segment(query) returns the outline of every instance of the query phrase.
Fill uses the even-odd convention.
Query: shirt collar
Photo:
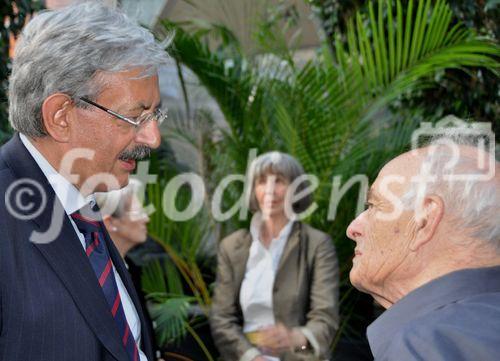
[[[44,174],[62,205],[66,213],[70,215],[88,204],[92,207],[95,205],[95,198],[93,194],[86,197],[83,196],[74,185],[70,183],[67,179],[57,172],[42,154],[38,150],[24,134],[20,134],[20,139],[24,145]]]
[[[256,212],[253,216],[251,222],[250,227],[250,231],[253,240],[260,240],[260,233],[263,220],[262,219],[262,212]],[[283,227],[279,234],[274,240],[284,240],[288,239],[292,229],[292,227],[296,219],[294,218],[290,219],[288,223]]]
[[[406,325],[410,321],[450,303],[483,293],[500,292],[500,266],[459,270],[440,277],[414,290],[401,299],[388,309],[376,320],[368,327],[367,332],[368,339],[375,358],[383,348],[385,344],[391,340],[393,335]]]

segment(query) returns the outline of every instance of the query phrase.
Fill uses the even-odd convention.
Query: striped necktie
[[[100,219],[99,212],[91,211],[88,206],[70,215],[77,226],[78,230],[84,235],[87,255],[109,306],[113,317],[121,335],[123,344],[129,357],[130,361],[139,361],[138,348],[127,321],[121,300],[113,270],[113,265],[104,238],[104,225],[97,219]]]

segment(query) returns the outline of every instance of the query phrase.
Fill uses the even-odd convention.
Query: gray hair
[[[456,175],[461,176],[465,174],[472,175],[471,171],[479,169],[477,165],[479,156],[483,156],[494,163],[492,172],[500,171],[499,163],[495,161],[495,155],[481,149],[471,136],[459,128],[448,128],[430,139],[427,147],[420,150],[428,150],[422,164],[435,179],[425,184],[425,194],[435,194],[442,197],[447,212],[452,215],[457,226],[465,231],[470,231],[470,236],[493,243],[492,245],[500,250],[500,224],[499,220],[500,208],[500,193],[499,174],[494,175],[493,179],[485,180],[475,176],[467,179],[457,179]],[[407,206],[414,203],[417,197],[417,190],[413,187],[403,198],[403,203]],[[459,150],[459,156],[455,158],[454,150],[452,146],[456,146],[455,151]]]
[[[290,183],[304,174],[304,170],[301,164],[295,158],[288,154],[276,151],[265,153],[254,159],[250,166],[247,176],[247,182],[251,185],[249,198],[250,204],[250,209],[254,212],[259,210],[259,208],[254,189],[255,180],[267,174],[281,175]],[[313,199],[311,194],[310,194],[300,199],[292,205],[293,211],[297,213],[300,213],[306,210],[312,203]],[[310,186],[310,182],[308,180],[304,180],[297,186],[295,194],[297,194]]]
[[[108,191],[110,192],[95,193],[95,200],[100,209],[103,216],[109,215],[116,218],[120,218],[129,210],[133,196],[137,194],[139,188],[141,187],[142,183],[135,179],[130,179],[128,185],[118,190]]]
[[[98,73],[103,72],[118,72],[136,69],[144,69],[142,76],[150,76],[156,73],[158,66],[167,62],[168,56],[163,46],[157,43],[150,32],[136,24],[121,12],[96,1],[90,1],[56,10],[41,12],[32,19],[24,29],[16,46],[9,86],[9,121],[14,129],[30,137],[43,137],[47,134],[43,124],[41,110],[44,100],[52,94],[60,92],[75,98],[79,97],[96,98],[105,84],[99,84]]]

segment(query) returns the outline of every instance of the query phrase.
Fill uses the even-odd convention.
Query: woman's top
[[[275,276],[282,253],[292,228],[294,220],[290,220],[282,229],[277,237],[271,240],[267,249],[264,245],[261,240],[260,234],[262,226],[262,214],[259,212],[254,215],[251,222],[250,232],[252,237],[252,242],[249,253],[249,257],[246,265],[246,269],[240,292],[240,302],[244,319],[243,328],[244,333],[252,332],[275,324],[272,295]],[[266,356],[269,361],[279,361],[279,358]]]
[[[307,355],[287,351],[278,357],[283,361],[323,360],[329,358],[329,347],[338,327],[338,289],[339,283],[338,264],[335,249],[328,235],[301,222],[295,221],[292,226],[283,248],[281,256],[276,257],[272,295],[272,307],[274,323],[282,323],[288,328],[298,328],[307,339],[311,347]],[[246,273],[253,241],[250,229],[240,229],[222,240],[218,248],[217,276],[210,316],[210,321],[213,339],[224,361],[250,361],[261,352],[252,344],[253,334],[245,334],[244,329],[246,323],[240,296]]]
[[[240,292],[240,302],[244,318],[243,332],[246,333],[258,330],[275,324],[272,298],[274,281],[279,262],[294,222],[294,220],[289,221],[282,229],[277,237],[271,240],[268,250],[263,244],[260,239],[260,232],[262,224],[262,217],[261,213],[256,213],[252,219],[250,230],[252,237],[252,243],[250,249],[245,273]]]

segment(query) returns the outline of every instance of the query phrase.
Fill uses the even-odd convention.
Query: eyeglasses
[[[109,109],[88,99],[83,97],[77,98],[82,101],[98,108],[113,116],[134,126],[139,127],[144,124],[151,121],[157,121],[158,125],[161,125],[167,118],[167,114],[163,113],[160,109],[156,109],[154,112],[145,114],[134,118],[124,116]]]

